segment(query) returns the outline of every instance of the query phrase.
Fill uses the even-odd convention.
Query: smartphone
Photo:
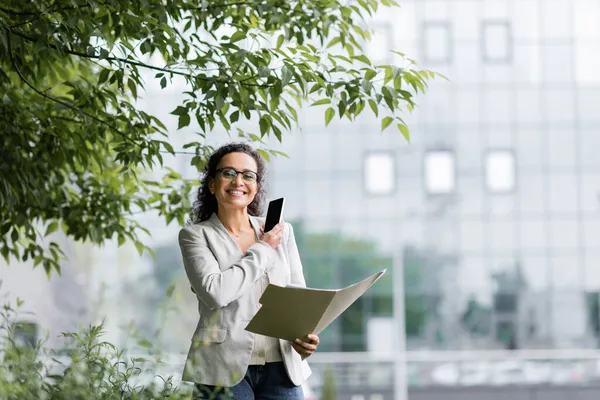
[[[282,220],[283,210],[284,208],[285,198],[281,198],[275,199],[269,202],[267,214],[265,224],[264,231],[265,233],[269,231]]]

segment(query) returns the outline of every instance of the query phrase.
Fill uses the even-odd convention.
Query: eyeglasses
[[[237,179],[238,174],[242,174],[242,178],[245,182],[250,183],[254,183],[257,181],[258,177],[257,173],[253,171],[238,171],[233,168],[230,167],[220,168],[215,171],[224,179],[233,181]]]

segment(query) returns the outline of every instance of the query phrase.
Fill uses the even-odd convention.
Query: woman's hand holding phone
[[[261,240],[268,244],[274,249],[278,247],[280,243],[283,236],[284,230],[284,222],[282,221],[276,225],[268,232],[264,233],[264,225],[261,226],[261,231],[262,235]]]

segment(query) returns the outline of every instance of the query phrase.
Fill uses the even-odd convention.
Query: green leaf
[[[369,105],[376,117],[378,116],[378,108],[377,104],[374,100],[370,99],[368,101]]]
[[[330,107],[326,110],[325,115],[325,124],[327,127],[335,115],[335,112],[334,108]]]
[[[383,131],[392,123],[394,119],[393,118],[388,116],[383,119],[381,125],[381,131]]]
[[[263,136],[268,133],[271,126],[271,122],[270,121],[267,117],[268,116],[264,115],[260,117],[259,124],[261,136]]]
[[[247,36],[246,32],[242,31],[237,31],[232,36],[231,35],[230,42],[233,43],[237,42],[246,38]]]
[[[166,291],[166,296],[167,298],[171,298],[175,288],[175,283],[170,283],[167,288]]]
[[[325,98],[314,102],[309,106],[313,107],[311,106],[317,106],[321,105],[330,104],[331,103],[331,99],[327,98]]]
[[[290,82],[292,77],[293,77],[293,73],[285,66],[283,67],[282,68],[282,79],[281,77],[282,82],[282,86],[286,86]]]
[[[135,241],[135,246],[137,250],[139,255],[141,256],[143,253],[144,247],[143,243],[139,242],[140,241]]]
[[[129,79],[128,82],[128,86],[135,100],[137,97],[137,87],[135,82],[133,79]]]
[[[403,136],[406,140],[406,141],[410,143],[410,135],[409,130],[407,126],[403,124],[398,124],[397,126],[399,130]]]
[[[178,129],[180,129],[189,125],[191,121],[190,115],[186,113],[186,114],[179,115],[178,125]]]
[[[375,70],[369,69],[368,69],[365,74],[365,79],[368,80],[372,80],[373,78],[377,76],[377,72]]]
[[[283,35],[280,35],[278,38],[276,48],[279,49],[280,49],[283,44],[285,39]]]
[[[339,43],[341,43],[341,36],[340,38],[339,36],[332,39],[327,46],[327,48],[330,48],[334,46]]]
[[[46,231],[45,236],[47,236],[58,230],[59,225],[58,221],[53,221],[55,222],[51,222],[47,227]]]
[[[362,62],[370,66],[371,66],[371,62],[367,56],[363,54],[364,55],[360,55],[352,57],[352,59]]]
[[[105,68],[99,73],[98,85],[100,85],[107,81],[110,71],[109,69]]]

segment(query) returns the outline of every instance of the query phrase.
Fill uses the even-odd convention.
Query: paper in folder
[[[336,290],[305,288],[294,286],[285,287],[269,284],[260,299],[261,307],[246,327],[247,331],[268,336],[292,341],[298,338],[302,338],[311,333],[318,334],[340,315],[361,296],[365,293],[367,289],[381,277],[387,270],[383,270],[359,282],[345,288]]]

